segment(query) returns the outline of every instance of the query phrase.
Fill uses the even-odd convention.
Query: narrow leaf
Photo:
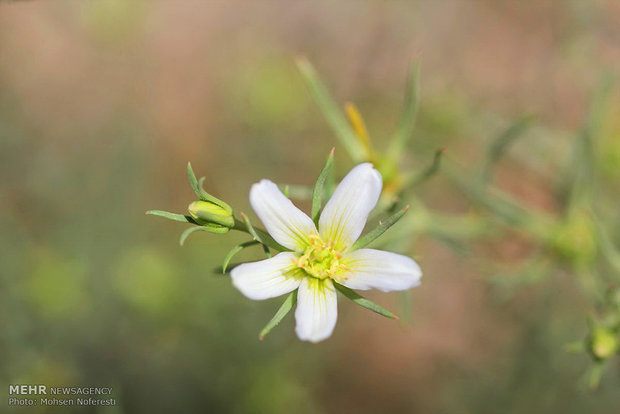
[[[273,317],[262,330],[259,335],[259,339],[263,340],[266,335],[276,326],[281,322],[281,321],[288,313],[296,303],[297,299],[297,289],[288,295],[284,302]]]
[[[285,196],[288,198],[299,200],[312,200],[313,188],[308,186],[289,184],[278,184],[278,186]]]
[[[334,283],[335,288],[346,297],[354,302],[359,305],[383,316],[393,319],[399,319],[398,317],[384,308],[364,297],[358,294],[354,291],[344,286],[337,283]]]
[[[604,120],[608,115],[611,102],[611,93],[613,86],[613,78],[608,75],[601,78],[593,95],[590,103],[588,119],[575,143],[573,156],[574,160],[570,167],[573,172],[566,209],[569,211],[583,207],[592,205],[594,196],[593,192],[596,160],[595,155],[596,150],[595,146],[601,132]]]
[[[195,223],[193,219],[191,217],[180,214],[172,213],[164,211],[158,210],[149,210],[144,214],[157,216],[169,219],[174,221],[183,222]]]
[[[350,250],[355,250],[360,249],[366,246],[383,234],[383,233],[398,221],[408,210],[410,206],[406,206],[396,213],[386,219],[380,221],[377,227],[356,241],[353,245]]]
[[[322,198],[324,191],[324,187],[326,179],[332,169],[333,165],[334,152],[335,148],[332,149],[322,170],[319,175],[315,184],[312,196],[312,203],[311,216],[315,224],[318,225],[319,215],[321,208],[322,202]]]
[[[185,241],[189,235],[197,231],[204,231],[212,233],[221,234],[225,233],[229,231],[229,229],[223,226],[215,226],[217,225],[209,226],[199,226],[191,227],[185,230],[181,235],[179,241],[180,245],[183,246]]]
[[[231,274],[229,273],[236,267],[242,264],[244,264],[244,262],[236,262],[232,263],[229,263],[225,272],[222,268],[221,266],[214,267],[212,271],[214,274],[223,275]]]
[[[603,223],[602,224],[599,220],[595,220],[597,231],[597,236],[600,248],[603,256],[616,273],[620,275],[620,250],[616,247]]]
[[[365,150],[359,141],[355,132],[348,122],[338,105],[334,102],[327,89],[320,79],[314,68],[308,60],[304,57],[300,57],[296,61],[299,70],[319,108],[337,137],[350,155],[354,162],[361,162],[365,160]]]
[[[232,213],[232,208],[228,204],[221,200],[213,196],[207,192],[203,188],[203,183],[206,177],[201,177],[200,180],[197,180],[190,163],[188,161],[187,171],[190,184],[192,188],[200,200],[210,202],[215,204],[225,209],[230,213]]]
[[[259,236],[258,232],[255,230],[248,217],[243,213],[241,213],[243,219],[247,229],[249,233],[253,237],[255,241],[258,241],[262,245],[266,256],[269,258],[271,257],[271,254],[267,245],[266,242],[263,241],[263,237]]]
[[[246,242],[245,242],[238,245],[233,248],[228,254],[225,258],[223,263],[222,266],[222,273],[226,273],[227,268],[230,261],[235,255],[245,248],[254,245],[259,244],[259,242],[254,240]]]
[[[396,132],[388,149],[388,153],[394,160],[402,157],[408,141],[412,135],[417,114],[419,89],[418,85],[419,73],[419,65],[414,63],[409,74],[404,108],[398,124]]]
[[[403,192],[429,179],[438,172],[441,164],[442,157],[446,150],[446,148],[442,148],[435,151],[432,163],[424,170],[417,174],[407,183]]]
[[[491,143],[487,150],[485,158],[479,171],[479,179],[481,183],[486,184],[489,182],[492,174],[492,170],[495,165],[508,148],[517,138],[521,137],[531,124],[533,119],[531,116],[523,116],[512,124]]]
[[[234,228],[232,229],[245,232],[252,235],[253,239],[260,242],[265,246],[269,246],[273,249],[282,252],[291,250],[282,246],[271,237],[268,232],[262,229],[254,227],[251,223],[248,217],[244,213],[240,213],[244,221],[239,220],[235,218]]]
[[[196,194],[199,198],[200,199],[204,201],[202,197],[202,193],[195,175],[190,162],[188,162],[187,167],[187,172],[190,185]]]

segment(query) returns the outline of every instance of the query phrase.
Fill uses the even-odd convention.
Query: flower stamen
[[[341,261],[343,253],[335,249],[335,243],[330,239],[325,241],[317,234],[311,234],[309,237],[309,245],[301,256],[297,259],[296,264],[299,268],[303,269],[308,275],[318,279],[323,279],[330,278],[334,279],[341,278],[341,275],[348,270]]]

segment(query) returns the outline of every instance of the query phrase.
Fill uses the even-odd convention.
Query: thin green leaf
[[[424,170],[414,176],[406,185],[404,189],[401,193],[403,193],[413,187],[429,179],[438,172],[441,164],[442,157],[445,152],[446,148],[442,148],[435,151],[432,163]]]
[[[574,162],[569,166],[573,172],[567,202],[566,211],[570,211],[591,205],[594,197],[593,191],[594,187],[595,163],[595,142],[600,134],[602,124],[609,110],[611,101],[611,92],[613,85],[613,78],[609,76],[603,76],[599,81],[590,103],[588,119],[575,143],[573,156]]]
[[[251,223],[248,217],[244,213],[240,213],[244,221],[239,220],[235,218],[235,221],[233,229],[236,230],[248,233],[248,234],[252,235],[253,239],[260,242],[265,246],[271,247],[273,249],[281,252],[286,251],[291,251],[274,240],[265,230],[258,228],[254,227]]]
[[[183,246],[185,242],[189,235],[197,231],[204,231],[217,234],[222,234],[226,233],[230,230],[224,226],[220,226],[214,225],[209,226],[203,225],[205,226],[199,226],[191,227],[185,230],[181,235],[179,241],[180,245]]]
[[[188,176],[190,184],[192,188],[200,200],[205,201],[211,202],[218,205],[226,210],[230,213],[232,213],[232,208],[228,204],[221,200],[213,196],[207,192],[203,188],[203,183],[206,177],[201,177],[200,180],[197,180],[190,163],[188,161],[187,170]]]
[[[522,205],[512,197],[505,193],[494,189],[488,189],[480,184],[477,180],[471,180],[458,171],[453,170],[448,172],[449,178],[476,204],[492,212],[501,220],[505,223],[511,225],[529,229],[530,231],[539,232],[547,228],[544,217],[541,215],[533,213],[530,209]]]
[[[144,214],[157,216],[169,219],[174,221],[183,222],[195,223],[195,222],[190,216],[186,216],[181,214],[172,213],[160,210],[149,210]]]
[[[245,225],[250,235],[263,246],[264,251],[267,257],[270,258],[271,254],[267,245],[265,241],[263,241],[264,235],[259,236],[258,232],[255,230],[248,217],[243,213],[241,213]]]
[[[333,165],[334,152],[335,148],[332,149],[322,170],[319,175],[315,184],[312,196],[312,204],[311,215],[312,219],[316,225],[318,225],[319,215],[321,209],[322,203],[322,198],[324,191],[324,187],[326,179],[332,169]]]
[[[273,317],[262,330],[259,335],[259,339],[263,340],[266,335],[276,326],[281,322],[281,321],[288,313],[296,303],[297,299],[297,289],[288,295],[284,302]]]
[[[296,61],[299,70],[322,113],[339,140],[351,157],[355,163],[364,161],[366,152],[357,135],[347,120],[342,111],[332,98],[327,89],[320,79],[314,68],[308,60],[304,57],[299,57]]]
[[[620,276],[620,251],[615,245],[608,233],[603,223],[600,222],[600,220],[595,219],[595,222],[597,230],[597,240],[601,249],[602,254],[605,258],[609,264],[615,271]]]
[[[479,179],[481,183],[486,184],[490,181],[493,168],[508,148],[517,138],[521,137],[530,126],[534,118],[530,116],[523,116],[513,123],[490,144],[487,150],[486,155],[479,171]]]
[[[597,389],[604,371],[605,365],[606,365],[604,361],[596,361],[590,368],[587,374],[587,382],[590,388],[591,389]]]
[[[313,188],[308,186],[289,184],[278,184],[278,186],[283,193],[288,198],[299,200],[311,200],[312,198]]]
[[[190,185],[196,194],[199,198],[200,199],[204,201],[202,197],[202,192],[199,186],[198,182],[191,166],[191,162],[188,162],[187,167],[187,172]]]
[[[229,273],[236,267],[242,264],[244,264],[244,262],[236,262],[232,263],[229,263],[225,271],[224,272],[221,266],[214,267],[212,271],[214,274],[223,275],[231,274]]]
[[[359,305],[383,316],[393,319],[399,319],[398,317],[384,308],[378,305],[366,298],[358,294],[354,291],[344,286],[337,283],[334,283],[335,288],[346,297],[354,302]]]
[[[351,250],[357,250],[362,248],[366,246],[383,234],[383,233],[398,221],[408,210],[410,206],[405,206],[405,207],[391,216],[384,220],[380,221],[376,228],[371,231],[359,239],[352,245]]]
[[[388,149],[388,154],[394,159],[401,158],[404,153],[408,141],[412,135],[417,114],[419,89],[418,83],[419,75],[419,65],[414,62],[408,77],[406,97],[405,98],[405,105],[398,124],[397,129]]]
[[[259,244],[259,242],[255,240],[245,242],[238,245],[233,248],[228,254],[225,258],[224,261],[222,265],[222,273],[226,273],[227,268],[230,261],[235,255],[245,248],[254,245]]]

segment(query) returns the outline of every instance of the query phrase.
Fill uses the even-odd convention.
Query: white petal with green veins
[[[250,192],[250,200],[252,207],[263,223],[269,233],[278,243],[287,248],[300,252],[304,251],[309,242],[309,235],[316,232],[316,227],[310,218],[293,204],[289,199],[285,197],[275,184],[269,180],[263,179],[258,183],[254,184]]]
[[[310,277],[306,277],[302,281],[299,288],[297,298],[297,308],[295,313],[296,323],[296,332],[299,339],[316,343],[326,339],[331,335],[336,324],[337,318],[337,297],[335,289],[331,280],[327,279],[322,280]]]
[[[382,179],[380,173],[369,163],[364,163],[353,168],[341,182],[326,205],[320,217],[319,224],[319,232],[324,241],[333,240],[337,250],[343,251],[351,246],[358,239],[364,228],[369,214],[376,205],[380,196],[382,187]]]
[[[290,292],[297,288],[304,277],[304,272],[295,265],[296,254],[290,252],[283,252],[271,258],[256,262],[242,264],[234,268],[231,272],[232,283],[243,294],[250,299],[257,300],[261,300],[279,296]]]
[[[385,292],[405,290],[419,285],[422,274],[420,268],[416,262],[408,257],[390,252],[372,249],[362,249],[345,253],[342,259],[342,264],[350,271],[337,281],[348,288],[360,290],[377,289]]]

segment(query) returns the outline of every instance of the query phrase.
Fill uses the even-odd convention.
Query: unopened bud
[[[590,263],[596,258],[597,250],[597,245],[594,224],[591,218],[585,213],[581,212],[571,217],[568,221],[561,224],[551,236],[551,243],[556,253],[564,260],[575,263]]]
[[[591,335],[591,352],[595,358],[603,360],[612,357],[619,350],[620,346],[618,339],[618,333],[613,330],[600,326],[598,326],[593,328]]]
[[[188,207],[189,215],[200,224],[214,224],[228,228],[232,228],[234,225],[234,217],[230,211],[214,203],[207,201],[193,201]]]

